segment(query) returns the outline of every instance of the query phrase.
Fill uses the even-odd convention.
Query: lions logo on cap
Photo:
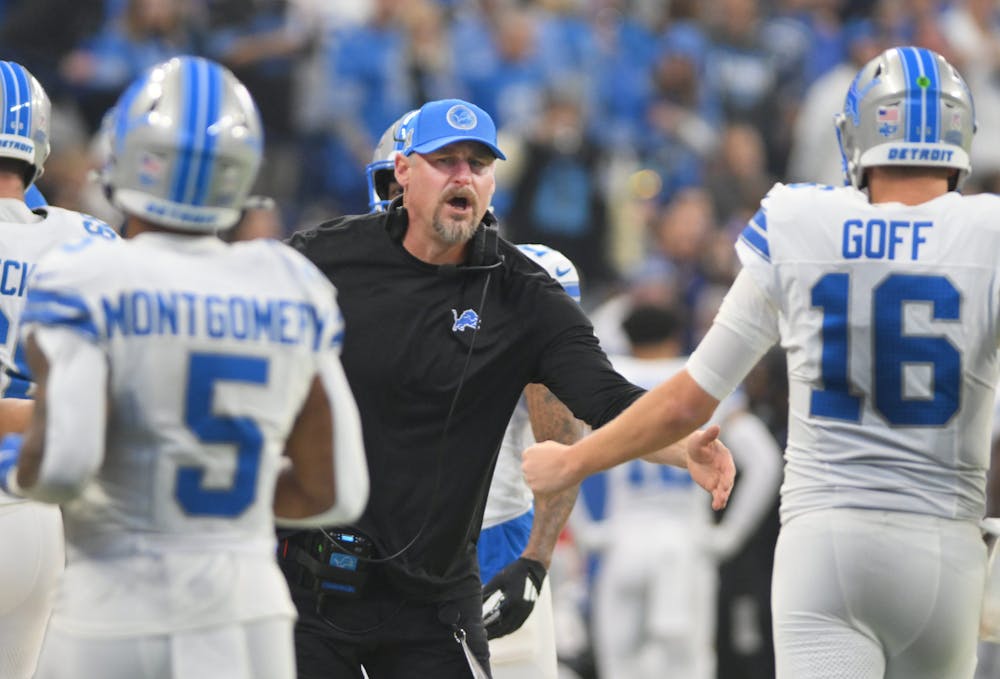
[[[447,122],[454,128],[461,130],[470,130],[476,127],[477,123],[477,118],[474,112],[466,106],[461,104],[457,104],[449,109],[446,115]]]

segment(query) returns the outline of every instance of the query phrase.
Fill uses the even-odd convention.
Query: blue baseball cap
[[[428,102],[421,107],[407,134],[402,153],[407,156],[413,153],[425,154],[433,152],[449,144],[462,141],[474,141],[485,145],[497,158],[505,160],[507,156],[498,148],[496,127],[491,117],[480,107],[459,99],[445,99]]]

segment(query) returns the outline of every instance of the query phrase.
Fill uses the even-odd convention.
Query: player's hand
[[[495,639],[509,634],[520,628],[532,611],[539,594],[547,572],[543,564],[532,559],[521,557],[507,566],[493,577],[483,588],[483,619],[488,639]]]
[[[14,494],[11,488],[15,485],[11,481],[13,473],[16,473],[16,466],[19,459],[21,446],[23,440],[23,436],[19,434],[8,434],[0,440],[0,490],[9,494]]]
[[[735,466],[730,451],[718,438],[720,431],[719,425],[713,425],[704,430],[695,432],[687,440],[686,448],[687,458],[687,467],[692,479],[712,495],[712,507],[716,510],[723,509],[726,505],[735,480]]]
[[[522,453],[522,469],[526,482],[535,494],[550,494],[559,492],[578,483],[581,479],[576,478],[570,464],[570,458],[567,445],[552,441],[545,441],[531,446]]]

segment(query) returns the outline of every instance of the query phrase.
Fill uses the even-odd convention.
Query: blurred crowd
[[[382,131],[403,113],[430,99],[461,97],[482,106],[496,120],[509,161],[499,164],[494,208],[505,236],[518,243],[544,243],[565,253],[581,271],[583,301],[609,354],[629,352],[621,322],[636,305],[670,305],[686,319],[684,345],[689,350],[705,331],[736,272],[733,241],[774,181],[843,184],[840,158],[832,120],[858,67],[890,45],[915,44],[939,51],[965,74],[975,97],[979,130],[973,146],[973,174],[965,192],[1000,189],[1000,3],[992,0],[224,0],[0,0],[0,56],[27,65],[53,98],[52,154],[38,185],[50,203],[118,220],[91,177],[102,166],[101,120],[124,86],[148,66],[178,54],[203,54],[228,66],[249,88],[261,108],[267,139],[265,162],[255,193],[266,197],[243,224],[252,234],[278,237],[342,214],[367,212],[366,167]],[[776,518],[763,528],[754,560],[723,563],[720,643],[750,645],[767,655],[766,588]],[[784,440],[783,370],[778,357],[756,369],[745,386],[751,405]],[[758,614],[751,640],[721,631],[741,615],[726,597],[725,588],[754,593]]]
[[[366,211],[364,169],[383,130],[404,112],[432,98],[461,97],[479,104],[496,119],[511,160],[502,164],[494,207],[509,238],[521,242],[543,242],[564,252],[582,270],[585,306],[591,309],[621,291],[666,282],[683,300],[695,322],[712,317],[716,286],[724,289],[733,273],[732,239],[774,180],[841,183],[840,160],[831,122],[856,67],[891,44],[917,44],[938,50],[967,74],[976,99],[980,130],[974,149],[975,189],[992,189],[1000,172],[1000,123],[998,11],[990,0],[378,0],[0,0],[0,48],[5,58],[21,62],[39,78],[54,100],[53,155],[40,186],[53,203],[106,216],[108,208],[86,177],[100,162],[100,145],[92,142],[105,112],[127,82],[150,65],[176,54],[203,54],[226,64],[247,84],[262,109],[268,139],[267,160],[256,192],[273,197],[279,208],[273,226],[279,234],[341,214]]]

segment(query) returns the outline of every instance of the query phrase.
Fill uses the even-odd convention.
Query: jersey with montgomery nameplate
[[[851,187],[776,184],[740,236],[737,247],[741,261],[776,310],[782,345],[787,350],[790,410],[785,480],[782,490],[783,521],[803,512],[828,507],[876,508],[976,520],[983,516],[994,388],[998,375],[997,345],[1000,316],[1000,199],[993,195],[963,196],[954,191],[914,207],[898,203],[871,205],[866,194]]]
[[[214,237],[145,233],[129,241],[101,243],[93,239],[60,248],[40,262],[30,284],[22,334],[62,332],[99,347],[109,363],[109,410],[104,457],[93,480],[64,509],[68,569],[52,623],[81,634],[115,636],[148,634],[295,613],[276,561],[272,501],[286,441],[314,379],[327,362],[337,361],[343,326],[333,286],[307,260],[282,244],[266,240],[227,244]]]

